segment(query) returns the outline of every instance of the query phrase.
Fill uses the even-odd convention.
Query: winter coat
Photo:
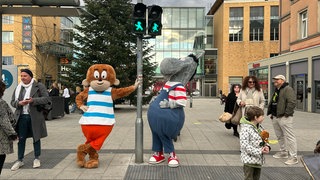
[[[253,94],[253,105],[256,106],[261,107],[259,108],[264,109],[265,101],[264,95],[261,89],[260,91],[256,90],[255,90]],[[244,90],[242,88],[238,96],[237,103],[238,104],[242,101],[246,101],[247,97],[247,92],[249,88],[248,88]]]
[[[280,88],[280,90],[277,104],[276,113],[278,118],[285,116],[293,116],[295,107],[296,105],[296,97],[293,89],[289,86],[288,87],[288,83],[284,83]],[[268,115],[272,114],[271,109],[273,99],[272,97],[268,105],[268,107],[267,115]],[[273,97],[275,95],[271,96]]]
[[[229,93],[226,99],[224,112],[227,112],[231,114],[233,113],[235,102],[236,104],[237,97],[235,93],[233,92],[231,93]]]
[[[260,135],[261,129],[256,126],[249,121],[244,117],[240,120],[241,127],[240,136],[240,140],[241,160],[244,164],[251,165],[261,166],[264,162],[264,157],[262,151],[263,146],[260,145],[264,142],[263,141]]]
[[[31,117],[33,136],[33,138],[35,142],[41,139],[42,138],[47,136],[47,130],[45,122],[45,118],[42,111],[41,112],[42,107],[51,103],[46,87],[41,83],[35,82],[32,84],[32,88],[30,92],[30,96],[33,100],[33,102],[29,104],[29,109],[30,109],[29,113]],[[19,101],[15,99],[15,91],[14,89],[12,97],[11,104],[16,109],[14,114],[17,121],[19,118],[23,108],[23,106],[19,105]],[[17,128],[17,132],[19,133],[19,131]]]
[[[17,122],[10,107],[9,106],[3,99],[0,99],[0,154],[8,154],[13,153],[13,143],[9,138],[10,135],[16,135],[14,128],[15,127]]]

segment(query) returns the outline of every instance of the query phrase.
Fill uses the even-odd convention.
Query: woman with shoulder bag
[[[236,101],[240,92],[241,86],[240,84],[235,84],[231,86],[230,93],[229,93],[226,99],[224,112],[227,112],[231,114],[233,113]],[[232,124],[230,121],[225,123],[225,126],[227,129],[231,129],[232,126],[233,130],[233,135],[237,137],[239,137],[239,134],[237,130],[238,125]]]

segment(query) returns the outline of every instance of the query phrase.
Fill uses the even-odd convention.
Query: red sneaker
[[[171,157],[168,158],[168,166],[171,167],[178,167],[179,165],[179,161],[177,157],[173,151],[173,154],[169,156]]]
[[[155,152],[151,158],[149,159],[149,163],[152,164],[157,164],[162,162],[165,161],[165,155],[164,157],[163,152]]]

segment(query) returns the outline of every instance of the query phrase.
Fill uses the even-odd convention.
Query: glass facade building
[[[177,58],[184,57],[192,53],[196,53],[196,50],[204,50],[205,18],[205,7],[163,7],[162,22],[162,35],[158,36],[154,39],[149,39],[150,46],[154,46],[154,52],[153,61],[157,62],[158,66],[156,70],[156,76],[161,77],[159,66],[161,61],[165,58],[172,57]],[[202,74],[203,70],[203,59],[199,64],[197,73],[198,77]]]

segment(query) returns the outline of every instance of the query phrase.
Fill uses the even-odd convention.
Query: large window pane
[[[263,41],[264,22],[264,7],[251,7],[250,10],[250,41]]]
[[[165,36],[157,36],[156,39],[155,44],[156,42],[156,49],[158,50],[159,49],[163,49],[163,37]],[[162,30],[163,32],[166,30]]]
[[[229,41],[242,41],[243,39],[243,8],[241,7],[235,7],[237,8],[232,7],[231,9],[230,7],[229,18]]]
[[[183,50],[187,50],[188,48],[187,42],[188,36],[188,31],[186,30],[180,30],[180,49]]]
[[[272,6],[271,9],[270,20],[271,18],[270,29],[270,40],[279,40],[279,7],[277,6]]]
[[[12,43],[13,41],[13,32],[11,31],[3,31],[2,34],[2,42],[5,43]]]
[[[308,18],[307,11],[305,11],[301,13],[300,16],[300,28],[301,38],[306,38],[307,36]]]
[[[180,21],[181,25],[181,28],[187,28],[188,26],[188,9],[184,8],[180,10],[181,22]]]
[[[164,8],[163,11],[162,20],[162,24],[163,28],[171,28],[172,26],[171,27],[172,19],[172,12],[171,10],[173,9],[169,8]]]
[[[196,18],[194,17],[198,17],[196,15],[196,9],[193,9],[189,8],[189,28],[196,28]]]
[[[202,9],[198,8],[197,11],[197,28],[203,28],[204,24],[204,16],[205,18],[204,14],[204,10],[201,8]]]
[[[13,59],[15,57],[11,56],[3,56],[2,59],[2,64],[5,65],[13,65],[14,64]]]
[[[172,9],[173,14],[172,12],[172,27],[175,28],[179,28],[180,24],[180,9],[176,8]]]
[[[194,41],[197,31],[189,31],[188,34],[187,42],[188,50],[191,51],[193,50],[193,47]]]
[[[2,23],[5,24],[13,24],[14,22],[14,16],[3,15],[2,18]]]
[[[172,47],[172,40],[171,36],[172,34],[172,30],[165,30],[161,31],[163,32],[163,50],[164,50],[168,51],[167,50],[171,51]]]
[[[172,30],[171,36],[171,40],[170,38],[169,41],[172,45],[172,47],[171,45],[172,49],[177,50],[179,50],[179,46],[180,32],[179,30]]]

